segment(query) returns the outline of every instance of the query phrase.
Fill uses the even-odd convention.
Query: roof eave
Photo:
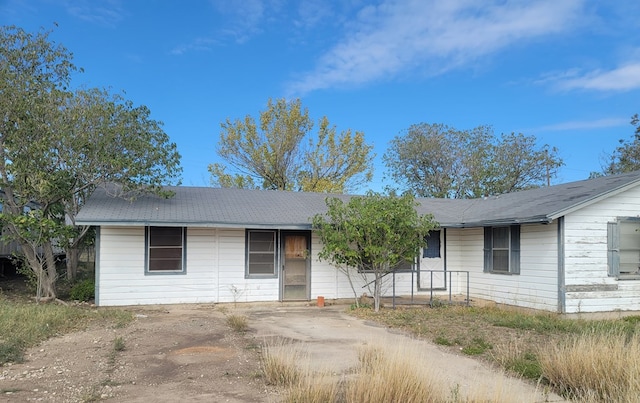
[[[312,228],[311,223],[302,224],[282,223],[245,223],[239,222],[235,223],[227,222],[186,222],[164,221],[142,220],[137,220],[125,221],[119,220],[107,221],[109,220],[93,221],[88,220],[86,221],[77,221],[76,224],[90,226],[112,226],[116,227],[135,226],[154,226],[177,227],[219,228],[238,229],[250,228],[255,229],[263,229],[308,230]]]
[[[506,226],[512,225],[533,224],[550,224],[553,220],[553,218],[546,216],[534,216],[536,217],[502,219],[490,220],[483,220],[470,222],[454,223],[440,223],[440,226],[444,228],[472,228],[483,227]]]

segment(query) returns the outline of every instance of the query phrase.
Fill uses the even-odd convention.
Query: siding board
[[[592,312],[620,310],[636,310],[640,308],[640,280],[620,281],[608,276],[607,245],[607,223],[616,221],[617,217],[636,217],[640,212],[640,189],[636,188],[623,192],[571,213],[565,217],[565,235],[566,239],[565,254],[565,281],[567,285],[566,300],[566,309],[568,313]],[[599,285],[611,288],[607,291],[603,291],[589,287]]]

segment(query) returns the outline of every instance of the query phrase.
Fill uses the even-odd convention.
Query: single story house
[[[354,297],[346,275],[317,257],[322,244],[311,228],[311,216],[326,211],[325,194],[198,187],[173,187],[174,197],[141,196],[133,201],[111,196],[103,189],[98,189],[87,201],[77,218],[77,223],[96,226],[96,304],[103,305],[309,300],[322,296],[328,299]],[[470,296],[512,305],[562,313],[640,310],[640,171],[477,199],[418,199],[420,213],[432,213],[440,227],[429,236],[429,245],[415,261],[414,269],[396,274],[394,288],[396,295],[440,293],[466,294],[467,281]],[[355,289],[364,291],[365,281],[355,275]],[[334,195],[345,200],[350,196]]]

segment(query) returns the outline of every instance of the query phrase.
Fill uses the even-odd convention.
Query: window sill
[[[623,275],[619,275],[617,279],[617,280],[622,281],[636,280],[640,280],[640,274],[627,274]]]
[[[145,271],[145,275],[153,275],[151,276],[160,275],[186,275],[186,271],[182,270],[183,271],[172,271],[168,270],[166,271]]]
[[[278,278],[278,276],[274,274],[260,274],[262,275],[254,274],[245,274],[245,279],[255,279],[259,280],[264,279],[274,279]]]

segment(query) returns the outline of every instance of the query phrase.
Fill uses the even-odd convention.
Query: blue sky
[[[340,130],[350,129],[364,132],[367,140],[376,146],[375,178],[370,187],[378,191],[388,184],[382,157],[390,140],[414,123],[441,123],[464,130],[486,124],[493,126],[496,134],[513,132],[534,135],[542,145],[556,146],[565,162],[554,184],[587,178],[591,171],[600,171],[604,156],[614,150],[620,139],[632,139],[631,115],[640,112],[640,1],[555,0],[522,1],[430,0],[333,1],[237,0],[161,1],[131,0],[0,0],[0,23],[35,32],[41,27],[54,30],[50,38],[72,50],[75,63],[85,71],[74,78],[74,86],[105,87],[151,109],[153,118],[161,121],[182,155],[183,185],[209,186],[208,164],[218,161],[215,151],[222,121],[251,115],[257,117],[269,98],[300,98],[315,120],[325,115]]]

